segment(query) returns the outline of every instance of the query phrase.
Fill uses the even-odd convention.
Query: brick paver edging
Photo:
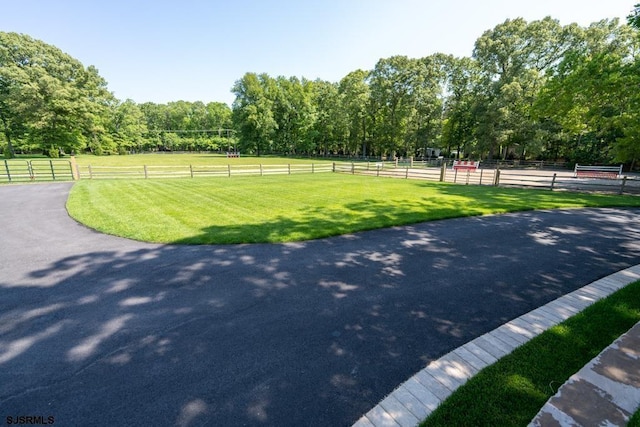
[[[626,425],[630,418],[640,405],[640,321],[619,338],[568,380],[547,402],[530,423],[528,427],[562,426],[560,427],[596,425],[601,426]]]
[[[532,338],[583,310],[592,304],[631,283],[640,279],[640,264],[596,281],[513,320],[483,335],[456,349],[430,364],[401,385],[377,405],[358,420],[352,427],[414,427],[431,414],[439,404],[469,379],[485,367],[495,362]]]

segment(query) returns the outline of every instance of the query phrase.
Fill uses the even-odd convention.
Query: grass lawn
[[[84,154],[76,156],[76,162],[82,168],[89,166],[140,166],[144,165],[149,166],[186,166],[225,165],[229,164],[234,165],[270,165],[274,164],[281,165],[292,164],[331,163],[331,160],[294,158],[271,156],[242,156],[238,158],[228,158],[224,155],[209,153],[149,153],[145,154],[100,156]]]
[[[599,195],[475,186],[465,186],[430,182],[329,173],[315,174],[250,177],[148,180],[81,180],[74,185],[67,204],[70,215],[88,226],[103,232],[139,240],[162,243],[217,244],[300,241],[366,230],[447,218],[525,210],[593,206],[640,206],[640,197]]]
[[[529,423],[545,403],[569,377],[578,371],[587,363],[640,320],[640,280],[602,300],[557,326],[550,329],[483,370],[458,389],[446,400],[422,423],[421,427],[440,426],[523,426]],[[639,416],[635,415],[632,425],[638,425]]]

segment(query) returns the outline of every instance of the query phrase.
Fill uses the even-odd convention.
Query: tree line
[[[231,109],[227,104],[219,102],[208,103],[179,101],[166,104],[145,103],[137,104],[131,100],[119,101],[107,88],[107,83],[93,66],[85,67],[78,61],[55,47],[21,34],[0,32],[0,129],[4,138],[0,140],[0,146],[6,157],[12,157],[17,153],[43,153],[55,158],[64,153],[124,154],[137,151],[170,150],[220,150],[235,144]]]
[[[86,67],[56,48],[23,35],[0,32],[0,117],[6,154],[40,150],[53,155],[60,151],[88,151],[98,154],[150,150],[237,150],[258,155],[269,153],[296,155],[403,156],[427,159],[437,153],[475,159],[534,159],[589,163],[624,162],[632,168],[640,156],[640,37],[637,6],[625,25],[616,20],[603,20],[584,27],[574,24],[563,26],[551,18],[528,22],[520,18],[506,21],[478,37],[471,57],[458,58],[440,53],[421,58],[398,56],[380,59],[372,70],[355,70],[336,82],[246,72],[233,86],[234,101],[231,108],[225,104],[178,101],[166,104],[123,102],[115,99],[94,67]]]

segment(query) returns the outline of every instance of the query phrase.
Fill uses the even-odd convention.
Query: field
[[[140,166],[144,165],[151,166],[207,166],[212,165],[217,166],[230,164],[233,165],[249,165],[298,164],[323,163],[330,163],[329,160],[316,159],[312,160],[297,158],[288,158],[273,156],[242,156],[238,158],[228,158],[224,155],[207,153],[199,154],[186,153],[182,154],[166,153],[151,153],[147,154],[123,155],[104,156],[86,155],[79,155],[75,157],[78,165],[83,168],[89,166]]]
[[[222,178],[134,180],[81,180],[73,187],[67,206],[72,217],[90,227],[106,233],[144,241],[163,243],[196,244],[218,244],[292,242],[439,219],[537,209],[570,208],[589,206],[640,206],[640,198],[626,196],[594,195],[534,190],[509,189],[486,186],[465,186],[440,183],[342,174],[325,173],[317,174]]]

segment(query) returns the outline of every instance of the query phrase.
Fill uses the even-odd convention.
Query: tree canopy
[[[56,48],[22,34],[0,33],[0,123],[5,153],[41,151],[53,156],[60,152],[85,151],[101,154],[148,150],[238,150],[259,155],[267,153],[329,155],[431,157],[436,150],[450,155],[485,159],[543,159],[593,163],[625,162],[633,168],[640,155],[640,100],[637,89],[640,82],[640,5],[636,5],[626,25],[616,20],[603,20],[584,27],[573,24],[564,26],[550,17],[530,22],[520,18],[508,20],[484,32],[475,43],[472,57],[460,58],[438,53],[422,58],[395,56],[380,59],[372,70],[354,70],[337,82],[247,72],[230,88],[236,99],[230,108],[227,104],[178,101],[162,104],[119,101],[107,90],[107,84],[94,67],[87,67]]]

